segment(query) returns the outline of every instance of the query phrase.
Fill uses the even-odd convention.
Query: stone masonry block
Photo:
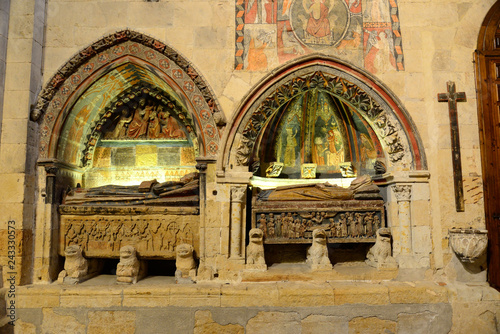
[[[246,327],[246,333],[249,334],[267,333],[280,334],[301,334],[301,320],[299,314],[295,312],[259,312],[256,316],[249,320]]]
[[[420,283],[398,283],[388,284],[389,292],[389,296],[391,304],[428,303],[444,303],[448,302],[448,293],[447,289],[432,282],[424,282]]]
[[[136,317],[135,311],[89,311],[88,316],[89,321],[88,325],[87,334],[131,334],[136,333],[135,323]]]
[[[350,304],[359,304],[380,305],[389,304],[389,295],[387,286],[378,284],[348,283],[330,283],[334,289],[335,299],[335,305]]]
[[[170,301],[172,306],[184,306],[188,307],[201,306],[220,306],[221,301],[220,290],[219,285],[209,285],[197,284],[195,285],[177,285],[171,288]]]
[[[98,287],[92,286],[75,286],[61,292],[60,301],[60,306],[69,308],[74,307],[106,307],[121,306],[122,300],[122,290],[120,289],[103,286]]]
[[[280,306],[278,286],[274,283],[262,284],[257,285],[249,284],[238,284],[221,287],[221,307],[240,307],[244,306],[248,307],[253,306]]]
[[[165,307],[170,305],[170,287],[140,286],[132,286],[124,288],[123,293],[123,307],[137,307],[150,308]]]
[[[329,285],[308,283],[290,282],[278,282],[277,284],[279,296],[279,301],[280,305],[285,307],[290,305],[299,306],[329,306],[335,304],[334,291]]]

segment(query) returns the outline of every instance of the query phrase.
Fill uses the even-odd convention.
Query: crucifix
[[[456,92],[455,83],[450,80],[447,84],[447,93],[442,93],[438,94],[438,102],[448,102],[451,134],[452,158],[453,165],[454,185],[455,193],[456,211],[461,212],[465,211],[464,204],[463,183],[461,161],[460,144],[457,111],[457,102],[461,102],[466,101],[466,96],[465,92]]]

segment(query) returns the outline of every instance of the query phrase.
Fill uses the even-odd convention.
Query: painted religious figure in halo
[[[305,54],[319,51],[329,55],[337,56],[365,69],[372,73],[381,73],[389,71],[404,71],[404,59],[397,1],[387,0],[235,0],[236,11],[235,70],[259,71],[266,70]],[[265,39],[262,32],[266,33]]]

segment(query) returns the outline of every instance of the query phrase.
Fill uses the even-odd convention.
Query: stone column
[[[199,191],[200,209],[200,218],[199,249],[200,253],[199,256],[201,262],[204,262],[205,254],[205,223],[206,215],[205,211],[206,195],[206,177],[207,163],[205,162],[198,161],[196,167],[199,173],[199,183],[200,187]]]
[[[231,229],[230,252],[230,259],[237,260],[243,259],[242,248],[242,230],[243,232],[242,223],[242,219],[243,203],[245,198],[246,190],[246,186],[235,186],[231,188]]]
[[[412,253],[412,241],[411,218],[411,185],[396,185],[392,187],[392,188],[396,197],[398,205],[398,211],[400,246],[398,253],[402,255],[408,255]]]

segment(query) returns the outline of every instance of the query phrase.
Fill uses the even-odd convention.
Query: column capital
[[[234,186],[232,187],[231,188],[231,201],[234,202],[243,202],[246,191],[247,186]]]
[[[398,202],[403,201],[410,201],[411,199],[411,191],[412,185],[401,184],[400,185],[396,185],[392,186],[395,195]]]

